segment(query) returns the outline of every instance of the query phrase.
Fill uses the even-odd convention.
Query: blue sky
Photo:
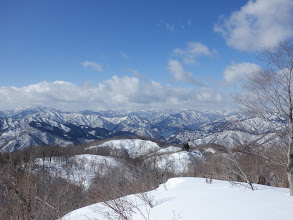
[[[2,98],[0,110],[24,106],[41,105],[71,110],[124,107],[129,108],[183,108],[204,109],[233,108],[233,101],[230,95],[244,78],[245,75],[259,68],[255,52],[264,46],[273,46],[284,40],[290,40],[293,35],[293,0],[261,0],[249,1],[245,0],[199,1],[128,1],[58,0],[26,1],[0,0],[0,94]]]

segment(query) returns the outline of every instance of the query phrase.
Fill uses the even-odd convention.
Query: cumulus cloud
[[[202,86],[202,85],[198,79],[193,76],[190,72],[185,72],[181,63],[176,60],[170,59],[168,63],[168,69],[171,74],[176,81],[182,81],[186,83],[190,83],[198,86]]]
[[[224,76],[223,76],[225,81],[230,84],[233,83],[240,82],[238,81],[243,80],[248,76],[254,73],[260,69],[260,68],[257,64],[251,63],[234,63],[230,65],[224,70]]]
[[[144,82],[135,77],[130,77],[126,76],[121,78],[117,76],[113,77],[95,86],[87,85],[78,85],[68,82],[59,81],[53,82],[46,82],[46,81],[31,85],[22,87],[0,87],[0,94],[1,98],[0,107],[2,110],[25,106],[44,106],[69,110],[95,109],[100,108],[145,108],[184,108],[197,109],[201,108],[206,109],[215,106],[227,107],[228,98],[222,98],[228,95],[214,89],[202,88],[193,89],[173,87],[161,84],[157,82],[153,81]]]
[[[88,68],[86,67],[91,67],[91,68],[100,72],[103,72],[104,71],[100,64],[99,64],[95,62],[85,61],[83,62],[82,63],[83,67]]]
[[[181,57],[186,64],[195,64],[197,63],[196,58],[200,56],[210,56],[216,52],[214,50],[210,50],[207,46],[201,43],[197,42],[189,42],[188,44],[187,42],[187,47],[184,49],[177,48],[173,50],[173,54],[176,56]]]
[[[260,49],[265,46],[269,47],[274,46],[281,41],[287,40],[293,36],[293,0],[251,0],[239,10],[232,13],[228,18],[222,16],[221,23],[214,25],[214,30],[222,35],[228,45],[236,49],[247,51],[252,51]]]

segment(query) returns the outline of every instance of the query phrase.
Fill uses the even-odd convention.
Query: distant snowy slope
[[[176,152],[168,154],[160,155],[154,160],[154,158],[150,158],[149,160],[151,160],[155,162],[155,166],[160,169],[164,171],[165,170],[172,173],[179,175],[179,174],[183,174],[189,171],[190,167],[193,164],[195,166],[197,160],[198,160],[204,157],[203,156],[200,152],[194,151],[187,152],[185,151],[178,151],[180,152]]]
[[[148,140],[132,139],[127,139],[123,140],[115,140],[107,141],[102,144],[101,145],[88,147],[89,150],[95,149],[103,147],[107,147],[111,149],[121,153],[126,152],[129,154],[130,158],[136,158],[142,156],[144,156],[155,151],[158,151],[160,148],[157,143]]]
[[[164,154],[169,153],[173,153],[183,150],[181,148],[172,146],[169,146],[169,147],[161,149],[156,153],[159,154]]]
[[[189,171],[191,165],[192,166],[196,167],[196,162],[204,157],[202,153],[198,151],[195,151],[191,150],[187,152],[188,151],[183,151],[182,148],[173,146],[168,146],[170,147],[163,148],[155,152],[148,157],[145,162],[157,169],[164,171],[162,172],[167,171],[178,175],[181,174],[181,175]]]
[[[131,219],[137,220],[146,219],[141,216],[148,217],[147,209],[149,211],[149,219],[168,220],[172,219],[193,220],[249,220],[263,220],[292,219],[293,201],[293,197],[289,196],[289,189],[271,187],[259,185],[255,185],[257,189],[253,191],[244,186],[238,185],[233,187],[229,182],[213,180],[211,184],[207,184],[204,178],[174,178],[169,180],[165,185],[162,185],[157,189],[148,193],[154,197],[153,203],[155,207],[151,208],[137,196],[131,195],[124,198],[128,201],[136,205],[140,211],[136,210]],[[113,211],[99,203],[98,203],[74,211],[64,216],[61,220],[84,220],[93,219],[106,220],[105,213],[114,214]],[[118,219],[116,215],[113,219]]]
[[[263,134],[253,134],[241,131],[233,130],[224,130],[214,133],[211,134],[207,133],[205,134],[200,137],[198,133],[199,132],[182,132],[176,136],[180,141],[184,142],[188,142],[195,146],[198,145],[203,145],[212,143],[228,147],[226,148],[231,148],[243,146],[247,145],[251,143],[256,143],[261,145],[265,145],[269,143],[272,144],[280,142],[279,138],[274,134],[273,133]]]
[[[107,141],[100,145],[96,146],[91,146],[86,148],[88,154],[84,154],[67,157],[46,158],[43,160],[42,158],[38,158],[35,163],[49,171],[52,176],[57,176],[66,179],[75,184],[83,184],[87,189],[96,174],[103,175],[107,170],[107,168],[123,167],[127,167],[127,158],[121,157],[119,156],[128,156],[133,159],[141,157],[142,161],[147,167],[169,172],[177,175],[181,175],[187,172],[191,166],[196,169],[196,162],[204,157],[203,154],[198,151],[182,151],[182,148],[171,146],[164,148],[159,147],[157,143],[148,140],[132,139],[124,139],[120,140],[115,140]],[[94,151],[99,149],[111,156],[104,156],[89,153],[100,153]],[[105,148],[110,150],[106,152]]]
[[[106,156],[95,155],[85,154],[81,154],[83,155],[78,155],[67,158],[66,159],[57,157],[50,160],[50,158],[45,158],[44,160],[41,158],[36,159],[35,164],[40,166],[44,166],[45,170],[49,171],[50,175],[56,177],[60,177],[69,181],[74,184],[82,184],[85,188],[89,187],[93,179],[97,174],[102,175],[106,172],[108,167],[114,168],[115,167],[121,167],[125,165],[119,160],[115,158]]]

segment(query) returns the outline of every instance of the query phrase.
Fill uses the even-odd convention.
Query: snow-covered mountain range
[[[106,110],[71,112],[65,112],[55,109],[39,107],[33,107],[0,112],[0,151],[4,152],[13,151],[31,146],[44,145],[50,145],[67,146],[73,144],[79,144],[93,140],[109,138],[120,136],[139,136],[157,139],[166,143],[176,143],[178,144],[188,142],[193,145],[206,144],[211,142],[224,145],[237,145],[252,141],[261,139],[265,134],[269,134],[271,130],[270,124],[258,118],[250,118],[238,112],[220,111],[173,110],[112,110]]]

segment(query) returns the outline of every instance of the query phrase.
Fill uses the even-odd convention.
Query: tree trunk
[[[290,190],[290,196],[293,196],[293,174],[292,170],[290,171],[288,171],[288,178]]]
[[[287,157],[288,162],[287,163],[287,171],[289,184],[290,192],[290,196],[293,196],[293,107],[291,89],[291,78],[290,76],[290,80],[288,80],[288,88],[289,114],[289,145]],[[291,71],[290,70],[290,74],[291,76]]]
[[[290,192],[290,196],[293,196],[293,137],[290,137],[289,143],[288,156],[288,160],[287,171],[289,184]]]

